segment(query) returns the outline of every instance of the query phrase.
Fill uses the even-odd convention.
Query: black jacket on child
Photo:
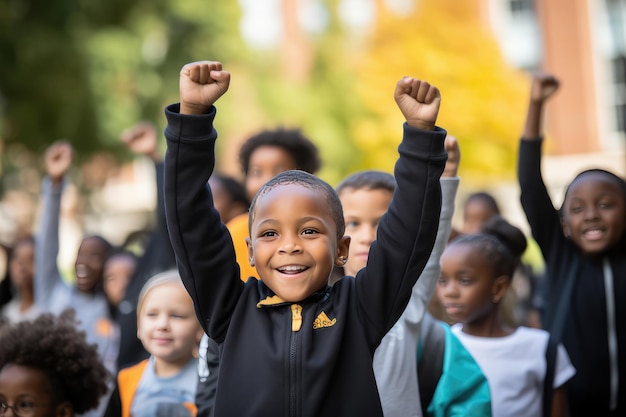
[[[166,110],[168,125],[165,131],[167,142],[165,186],[167,222],[181,277],[194,302],[197,315],[206,333],[220,345],[220,366],[215,403],[215,416],[383,416],[372,367],[373,353],[385,334],[399,318],[407,304],[414,284],[425,266],[435,241],[441,204],[440,178],[447,157],[443,145],[446,132],[438,128],[434,131],[423,131],[404,125],[404,138],[399,147],[400,157],[395,166],[398,187],[386,215],[381,219],[377,239],[372,246],[367,267],[360,271],[357,278],[345,277],[332,287],[326,286],[299,303],[281,302],[263,282],[251,279],[245,284],[241,282],[230,235],[213,206],[210,190],[206,185],[215,163],[214,147],[217,134],[212,125],[215,114],[214,106],[207,115],[179,115],[179,105],[171,105]]]
[[[521,201],[534,237],[540,247],[546,263],[546,278],[548,294],[544,327],[552,333],[557,326],[562,325],[562,341],[576,370],[576,374],[566,385],[571,416],[626,416],[626,235],[618,244],[602,257],[596,259],[584,256],[579,248],[563,234],[559,213],[553,205],[541,176],[541,140],[521,140],[518,172],[521,191]],[[614,309],[611,320],[607,319],[607,297],[603,267],[604,259],[608,260],[612,274]],[[565,307],[564,323],[555,323],[555,312],[560,306]],[[613,388],[618,407],[610,411],[610,395]],[[614,353],[610,354],[609,341],[614,336],[617,345]],[[616,370],[617,385],[611,388],[611,369]],[[568,280],[573,280],[570,292],[566,289]]]

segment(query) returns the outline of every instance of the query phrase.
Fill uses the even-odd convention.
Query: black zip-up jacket
[[[562,303],[568,306],[562,341],[577,372],[566,384],[570,416],[626,416],[626,236],[613,248],[599,258],[593,258],[583,255],[580,249],[564,235],[559,214],[552,203],[541,174],[541,154],[542,140],[522,140],[520,144],[518,171],[521,193],[521,202],[532,231],[545,259],[548,294],[544,327],[551,332],[556,325],[552,316]],[[603,259],[608,259],[612,272],[613,296],[615,309],[610,322],[607,313],[607,296],[604,280]],[[568,298],[563,295],[568,277],[572,277],[575,281],[572,293]],[[610,337],[615,337],[616,345],[613,354],[609,347]],[[610,400],[612,390],[617,407],[611,411]],[[611,370],[616,371],[614,383],[618,386],[611,387]],[[608,326],[613,320],[615,325]]]
[[[165,187],[167,222],[181,277],[194,302],[197,316],[208,335],[220,345],[220,367],[215,404],[215,417],[230,416],[383,416],[372,367],[373,352],[385,334],[399,318],[408,302],[412,288],[427,262],[435,240],[441,204],[440,178],[447,156],[443,146],[445,130],[425,131],[404,126],[404,138],[399,147],[400,156],[394,169],[398,185],[387,214],[381,219],[376,242],[372,246],[367,267],[359,272],[357,278],[346,277],[332,287],[326,286],[299,303],[282,302],[262,281],[251,279],[245,284],[241,282],[231,237],[214,207],[207,182],[214,168],[214,146],[217,134],[212,125],[215,114],[214,106],[207,115],[179,115],[179,105],[166,107],[168,124],[165,133],[167,140]]]

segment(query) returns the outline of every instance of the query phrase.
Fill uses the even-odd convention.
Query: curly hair
[[[59,316],[44,313],[34,320],[4,326],[0,328],[0,370],[10,364],[36,369],[44,372],[48,377],[54,390],[53,394],[58,403],[66,401],[70,402],[75,413],[79,414],[97,407],[101,397],[107,392],[107,383],[111,377],[101,362],[95,345],[91,345],[86,342],[85,333],[78,330],[74,310],[66,310]]]
[[[292,129],[279,128],[272,130],[264,130],[252,136],[244,142],[240,149],[239,156],[240,165],[245,175],[248,174],[250,158],[253,152],[258,148],[262,146],[272,146],[284,149],[287,152],[292,155],[296,163],[296,169],[304,171],[313,174],[317,172],[321,166],[321,162],[316,145],[302,133],[300,129]]]

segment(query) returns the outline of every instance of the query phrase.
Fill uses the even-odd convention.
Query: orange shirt
[[[251,266],[249,262],[248,251],[247,245],[245,239],[249,237],[248,224],[248,213],[246,212],[235,217],[228,222],[227,227],[231,235],[233,242],[236,255],[236,259],[240,267],[240,277],[243,282],[247,281],[249,277],[253,277],[259,279],[258,274],[255,267]]]
[[[122,413],[121,417],[130,417],[130,412],[133,399],[138,386],[144,371],[148,363],[149,359],[146,359],[134,365],[119,371],[118,376],[118,387],[122,409]],[[197,416],[197,408],[195,404],[187,403],[182,404],[189,410],[192,416]]]

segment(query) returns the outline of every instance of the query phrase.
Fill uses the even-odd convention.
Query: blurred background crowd
[[[411,73],[435,82],[444,96],[439,122],[459,139],[464,153],[459,175],[464,181],[457,197],[460,202],[477,189],[495,195],[503,213],[516,225],[527,231],[520,209],[515,174],[515,159],[530,82],[529,73],[540,67],[558,76],[563,86],[546,115],[547,140],[544,175],[554,197],[561,199],[565,182],[584,167],[597,165],[625,175],[626,105],[626,0],[277,0],[226,2],[151,0],[94,2],[7,0],[0,4],[0,244],[10,246],[18,237],[34,232],[40,201],[43,151],[54,141],[64,138],[75,148],[75,161],[62,205],[60,264],[68,279],[80,240],[85,233],[100,234],[117,246],[131,234],[154,227],[156,192],[152,161],[136,157],[119,141],[121,131],[141,120],[151,120],[162,132],[164,104],[177,101],[177,74],[182,63],[213,58],[224,62],[238,80],[220,103],[217,126],[223,139],[219,142],[220,171],[241,178],[236,158],[239,146],[251,133],[268,126],[300,127],[317,144],[324,162],[318,175],[332,184],[355,170],[370,168],[390,170],[395,159],[399,120],[390,92],[397,77]],[[525,258],[539,270],[542,260],[533,244]]]

